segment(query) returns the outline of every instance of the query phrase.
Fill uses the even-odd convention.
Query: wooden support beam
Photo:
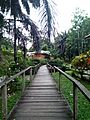
[[[22,82],[22,94],[24,92],[25,88],[25,72],[23,73]]]
[[[2,118],[3,120],[7,120],[7,84],[6,84],[1,88],[2,94]]]
[[[77,116],[78,104],[77,106],[78,102],[78,94],[77,87],[75,83],[73,83],[73,116],[74,120],[77,120]]]
[[[30,81],[32,81],[32,68],[30,68]]]
[[[59,92],[60,90],[60,86],[61,88],[60,83],[60,71],[59,73],[59,84],[58,88],[59,86]]]

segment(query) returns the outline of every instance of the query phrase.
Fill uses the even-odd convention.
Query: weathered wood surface
[[[57,87],[56,89],[56,84],[50,75],[45,65],[43,66],[41,66],[36,76],[32,82],[32,84],[25,90],[24,94],[20,100],[16,108],[12,114],[10,119],[8,120],[72,120],[71,112],[62,94],[58,92]]]

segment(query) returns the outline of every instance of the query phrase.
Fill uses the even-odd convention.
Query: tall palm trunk
[[[2,60],[2,51],[1,47],[2,41],[2,34],[0,32],[0,60]]]
[[[23,50],[24,54],[23,52],[24,56],[24,61],[26,58],[26,49],[25,42],[23,42]]]
[[[17,48],[16,41],[17,37],[16,28],[16,15],[14,13],[14,60],[16,64],[17,62]]]

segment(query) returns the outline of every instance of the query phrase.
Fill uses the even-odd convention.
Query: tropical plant
[[[55,48],[57,49],[59,56],[65,59],[65,55],[66,43],[67,33],[65,32],[67,31],[60,33],[62,34],[58,34],[58,35],[55,39]]]
[[[70,30],[68,32],[68,37],[66,41],[66,55],[69,59],[69,60],[74,57],[77,56],[83,52],[88,51],[89,49],[89,41],[84,39],[84,37],[90,33],[90,19],[86,13],[85,12],[85,11],[78,9],[77,8],[74,14],[74,18],[72,20],[72,26]]]
[[[81,70],[90,69],[90,61],[89,63],[90,55],[90,51],[88,51],[88,52],[80,54],[80,55],[75,57],[72,61],[72,66],[78,69],[83,69]]]
[[[46,38],[48,38],[49,43],[49,47],[50,45],[51,40],[50,42],[51,33],[52,31],[54,35],[55,33],[54,34],[55,30],[54,32],[55,28],[55,13],[56,15],[54,8],[55,5],[51,5],[53,4],[47,1],[49,0],[42,0],[43,2],[42,1],[41,11],[42,15],[41,13],[41,20],[40,21],[42,26],[44,24],[43,28],[45,33]],[[52,8],[52,6],[53,6],[53,7]]]
[[[14,22],[14,61],[17,62],[17,53],[16,40],[17,39],[16,32],[16,19],[17,17],[21,17],[22,16],[22,12],[19,0],[1,0],[0,2],[1,10],[3,13],[8,12],[10,11],[11,13],[12,16],[13,14]],[[28,14],[30,13],[29,8],[28,1],[24,0],[22,0],[22,3]]]
[[[11,11],[11,15],[13,15],[14,21],[14,57],[15,63],[17,60],[17,56],[16,58],[17,54],[16,41],[17,38],[16,33],[16,19],[17,17],[21,18],[22,16],[22,11],[21,6],[19,0],[2,0],[0,1],[1,11],[4,12],[2,13],[7,12],[10,10]],[[28,14],[30,13],[29,4],[28,2],[32,3],[33,7],[35,8],[40,7],[40,3],[44,2],[43,3],[45,11],[43,11],[44,15],[42,21],[47,15],[47,20],[45,19],[46,24],[45,27],[47,24],[47,28],[48,30],[47,31],[49,40],[50,42],[51,29],[51,25],[52,21],[51,23],[52,17],[52,16],[49,4],[47,0],[41,0],[43,1],[37,0],[33,0],[35,1],[29,0],[21,0],[22,3]],[[38,36],[37,38],[37,40],[36,45],[38,41]]]

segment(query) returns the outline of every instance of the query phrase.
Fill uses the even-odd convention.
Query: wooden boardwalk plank
[[[16,108],[12,114],[10,120],[72,120],[71,112],[62,94],[58,92],[57,87],[56,89],[56,84],[55,82],[50,75],[46,66],[44,65],[45,66],[41,66],[36,76],[29,87],[27,87]]]

